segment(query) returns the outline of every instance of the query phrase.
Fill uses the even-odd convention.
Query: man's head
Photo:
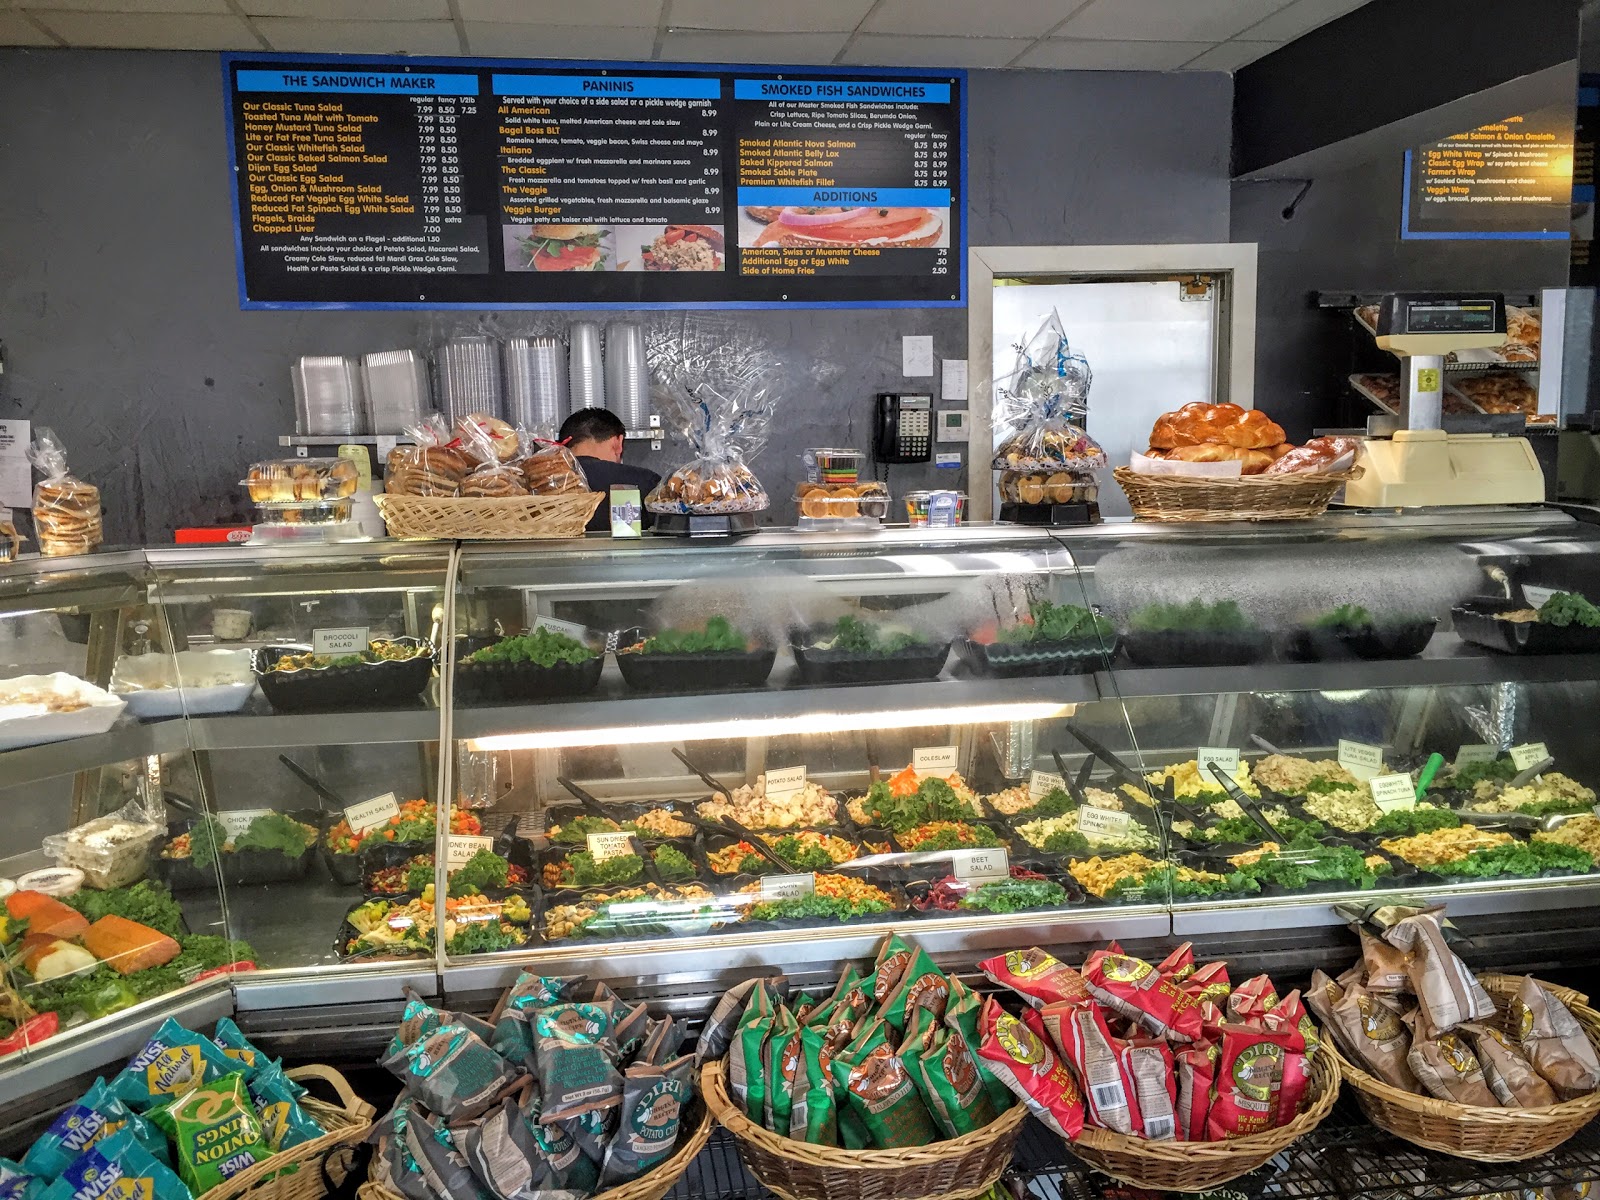
[[[559,436],[574,454],[614,462],[621,462],[624,443],[625,426],[618,417],[606,409],[585,408],[572,413],[561,426]]]

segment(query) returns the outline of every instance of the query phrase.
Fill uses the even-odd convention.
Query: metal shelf
[[[402,708],[314,713],[263,713],[190,718],[193,750],[253,749],[332,745],[364,745],[438,741],[440,715],[437,709],[420,706]]]
[[[104,733],[0,752],[0,776],[6,787],[16,787],[99,767],[159,754],[175,753],[189,748],[184,720],[174,719],[148,724],[133,722],[119,725]]]

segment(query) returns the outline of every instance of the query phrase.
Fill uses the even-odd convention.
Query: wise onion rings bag
[[[217,1023],[212,1040],[225,1054],[234,1059],[250,1078],[256,1069],[264,1066],[273,1061],[247,1039],[234,1021],[228,1018],[222,1018]]]
[[[1070,1071],[1053,1053],[1046,1040],[1019,1019],[1003,1011],[994,999],[985,999],[979,1015],[981,1034],[979,1053],[990,1069],[1045,1126],[1064,1138],[1074,1138],[1082,1131],[1084,1120],[1083,1098]]]
[[[1135,1090],[1121,1055],[1121,1043],[1111,1035],[1102,1010],[1091,998],[1083,998],[1046,1005],[1040,1015],[1051,1039],[1069,1061],[1083,1089],[1088,1121],[1092,1125],[1123,1134],[1136,1134],[1140,1127]]]
[[[1152,1035],[1180,1042],[1190,1042],[1202,1036],[1202,1019],[1199,1005],[1195,999],[1170,980],[1163,977],[1148,963],[1135,957],[1095,951],[1084,964],[1083,977],[1095,999],[1126,1018],[1136,1021]]]
[[[1298,1033],[1265,1031],[1249,1026],[1228,1023],[1223,1025],[1221,1051],[1215,1081],[1216,1095],[1207,1118],[1207,1140],[1218,1141],[1255,1134],[1278,1125],[1279,1099],[1284,1077],[1284,1066],[1290,1043],[1304,1045]]]
[[[42,1191],[40,1200],[95,1200],[112,1194],[119,1200],[193,1200],[189,1189],[172,1169],[157,1160],[139,1144],[130,1130],[124,1129],[104,1139],[69,1165],[58,1179]]]
[[[170,1138],[175,1148],[179,1176],[197,1197],[240,1173],[270,1157],[274,1152],[266,1137],[262,1124],[248,1093],[243,1073],[234,1073],[214,1082],[204,1084],[151,1111],[150,1120]]]
[[[213,1082],[240,1069],[239,1064],[210,1040],[185,1028],[170,1017],[111,1082],[111,1091],[135,1112],[144,1112],[203,1083]]]
[[[1089,998],[1091,993],[1088,985],[1081,974],[1038,948],[1008,952],[979,963],[979,968],[992,983],[1009,988],[1024,997],[1034,1007],[1060,1002]]]
[[[166,1137],[143,1117],[133,1112],[114,1095],[104,1079],[97,1079],[81,1098],[63,1110],[34,1142],[21,1160],[20,1169],[44,1183],[52,1182],[82,1153],[122,1129],[129,1129],[137,1141],[161,1163],[172,1165]]]

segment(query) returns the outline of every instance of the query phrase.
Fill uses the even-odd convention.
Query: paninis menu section
[[[236,189],[241,297],[246,307],[449,307],[858,304],[952,305],[964,302],[963,76],[766,68],[746,72],[502,60],[359,59],[224,55]]]

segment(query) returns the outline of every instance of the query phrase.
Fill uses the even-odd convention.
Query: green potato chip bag
[[[772,1029],[765,1047],[763,1065],[767,1083],[763,1124],[769,1130],[787,1135],[789,1129],[793,1104],[792,1088],[799,1069],[800,1047],[799,1037],[800,1027],[792,1012],[780,1003],[775,1011]]]
[[[910,1027],[914,1010],[920,1007],[929,1007],[941,1018],[946,1008],[950,987],[950,980],[921,948],[917,946],[910,954],[901,972],[899,981],[884,1001],[880,1011],[885,1020],[898,1032],[903,1033]]]
[[[956,1138],[988,1125],[998,1116],[983,1084],[977,1059],[959,1032],[951,1030],[936,1017],[931,1009],[922,1007],[915,1010],[912,1030],[901,1045],[900,1056],[934,1122],[947,1138]]]
[[[910,1076],[887,1037],[889,1026],[879,1017],[872,1018],[863,1036],[831,1061],[830,1067],[838,1100],[841,1142],[848,1148],[893,1148],[926,1145],[939,1140],[939,1134]],[[862,1146],[852,1147],[851,1143],[864,1137]]]
[[[326,1131],[300,1106],[299,1097],[304,1092],[284,1072],[279,1062],[268,1062],[246,1081],[248,1091],[260,1117],[268,1143],[275,1152],[294,1147],[324,1135]]]
[[[193,1089],[150,1112],[150,1119],[175,1145],[179,1176],[197,1196],[273,1155],[259,1117],[249,1096],[243,1072],[237,1072]]]
[[[193,1200],[190,1190],[172,1169],[159,1162],[140,1145],[129,1129],[122,1129],[79,1156],[41,1195],[42,1200]]]
[[[872,1131],[863,1119],[860,1106],[848,1102],[848,1087],[851,1069],[874,1050],[887,1044],[889,1030],[885,1022],[877,1016],[868,1016],[859,1021],[860,1033],[841,1047],[837,1047],[830,1056],[828,1064],[834,1095],[840,1146],[847,1149],[867,1149],[874,1145]],[[830,1032],[835,1033],[843,1027],[843,1021],[839,1021],[830,1027]],[[841,1001],[840,1011],[848,1012],[847,1002]]]
[[[802,1078],[797,1074],[796,1087],[804,1087],[804,1101],[796,1099],[791,1108],[790,1138],[819,1145],[834,1146],[839,1145],[839,1133],[829,1064],[833,1055],[827,1044],[827,1031],[825,1025],[807,1023],[800,1028]]]
[[[956,978],[952,977],[943,1023],[951,1032],[959,1035],[970,1050],[982,1044],[979,1017],[982,1006],[982,997],[969,989]],[[982,1059],[977,1057],[979,1075],[995,1114],[1006,1111],[1016,1100],[1007,1085],[993,1073]]]
[[[869,993],[877,1004],[883,1004],[901,980],[912,959],[915,948],[896,933],[890,933],[885,939],[875,959],[875,968],[870,980]]]
[[[767,1088],[765,1047],[772,1031],[775,1016],[773,995],[767,987],[758,986],[751,989],[745,1009],[735,1029],[727,1058],[728,1081],[731,1097],[752,1121],[764,1125],[766,1120]]]

